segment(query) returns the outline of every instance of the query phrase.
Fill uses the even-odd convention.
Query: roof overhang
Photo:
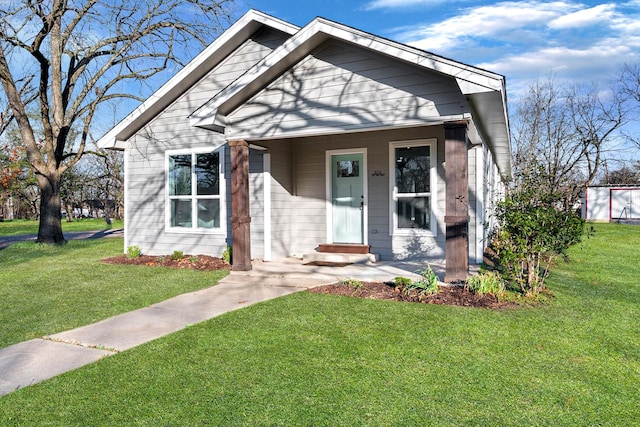
[[[202,78],[263,26],[267,26],[289,34],[294,34],[298,31],[299,27],[257,11],[250,10],[191,61],[181,70],[146,100],[97,141],[98,148],[106,148],[123,149],[126,141],[192,86]]]
[[[464,64],[424,51],[321,18],[316,18],[296,33],[283,44],[190,115],[190,125],[222,132],[227,124],[226,117],[283,74],[328,39],[335,39],[367,49],[400,61],[454,78],[462,94],[465,95],[471,106],[474,130],[491,149],[503,177],[511,178],[511,161],[510,140],[506,101],[505,77],[488,71]]]

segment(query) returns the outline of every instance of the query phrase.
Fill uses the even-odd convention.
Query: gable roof
[[[299,27],[255,10],[250,10],[237,21],[160,88],[97,141],[97,145],[101,148],[124,148],[124,142],[137,132],[193,85],[202,78],[243,43],[262,26],[267,26],[289,34],[294,34],[298,31]]]
[[[239,107],[305,57],[326,40],[335,39],[373,51],[399,61],[453,78],[471,106],[472,112],[472,132],[477,131],[492,151],[502,175],[509,178],[511,174],[511,152],[507,109],[505,80],[504,76],[458,62],[415,48],[383,38],[322,18],[316,18],[296,33],[283,44],[194,112],[190,117],[191,125],[218,131],[224,128],[226,116]]]
[[[454,79],[471,107],[471,136],[478,134],[491,150],[501,174],[508,179],[511,175],[511,151],[507,107],[505,77],[501,75],[449,59],[318,17],[302,28],[254,10],[250,10],[201,53],[157,91],[98,141],[98,146],[102,148],[124,148],[124,142],[144,126],[237,48],[262,26],[269,26],[292,36],[254,66],[190,115],[189,120],[192,125],[220,132],[224,128],[226,116],[238,108],[304,58],[325,41],[333,39],[348,43],[431,72],[436,72]]]

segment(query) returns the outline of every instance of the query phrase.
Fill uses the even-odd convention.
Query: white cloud
[[[558,17],[549,23],[549,28],[556,29],[566,29],[590,26],[602,22],[608,22],[613,16],[615,9],[615,5],[611,4],[603,4],[587,9],[581,10]]]
[[[364,10],[389,9],[393,9],[409,7],[421,5],[427,5],[440,4],[445,2],[448,0],[373,0],[364,5]]]
[[[557,2],[541,3],[533,1],[531,2],[505,2],[468,9],[462,14],[439,23],[422,25],[417,29],[402,32],[396,36],[400,40],[425,50],[438,51],[447,50],[468,43],[468,39],[487,38],[505,38],[519,37],[512,31],[541,27],[560,16],[568,9],[573,8],[572,4],[561,1]]]
[[[640,0],[635,0],[617,4],[607,3],[587,5],[570,0],[547,2],[530,0],[522,2],[509,1],[464,9],[460,15],[443,21],[411,28],[397,29],[393,38],[423,49],[503,74],[507,77],[510,92],[518,92],[528,86],[535,79],[549,75],[579,83],[599,82],[605,84],[617,73],[623,63],[640,63]]]

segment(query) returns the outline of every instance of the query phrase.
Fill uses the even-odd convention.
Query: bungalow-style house
[[[490,222],[489,211],[511,169],[505,77],[321,18],[316,18],[302,28],[254,10],[249,11],[161,88],[98,141],[101,147],[125,150],[125,247],[138,246],[145,254],[169,254],[175,251],[220,256],[229,244],[233,249],[233,270],[251,270],[251,259],[271,260],[320,252],[368,252],[386,260],[417,258],[427,261],[446,261],[446,280],[466,279],[469,263],[481,262]]]

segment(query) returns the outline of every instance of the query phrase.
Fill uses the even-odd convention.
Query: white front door
[[[361,244],[365,243],[365,161],[363,152],[358,153],[338,154],[331,154],[328,158],[331,164],[330,173],[330,181],[331,221],[332,243],[352,243]]]

